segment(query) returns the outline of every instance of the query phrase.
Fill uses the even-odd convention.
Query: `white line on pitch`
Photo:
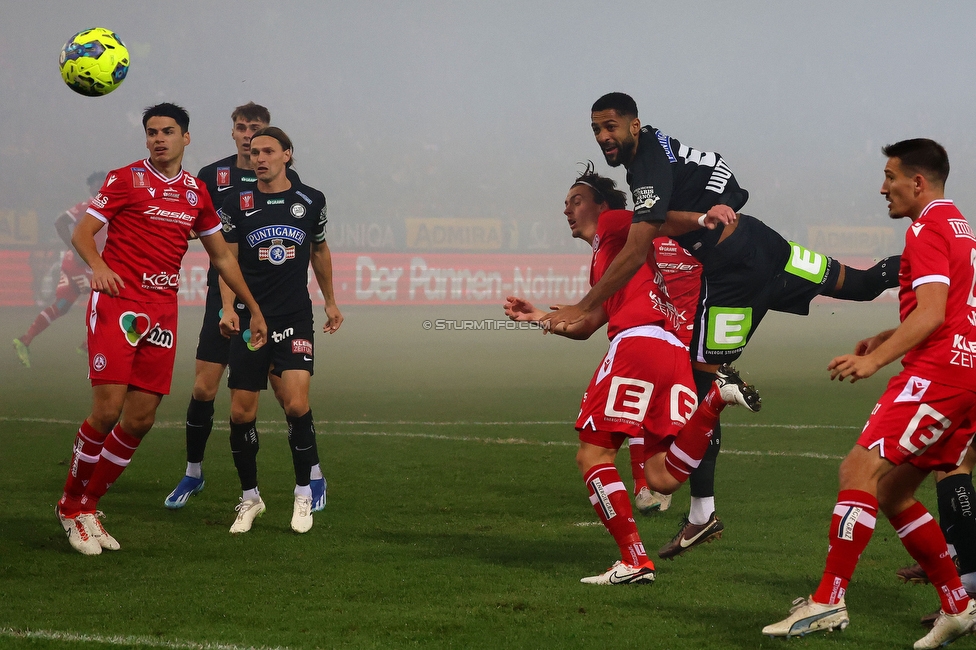
[[[135,636],[87,634],[44,630],[21,630],[9,628],[0,628],[0,637],[31,639],[85,643],[99,643],[108,645],[127,646],[135,645],[172,650],[289,650],[282,646],[246,646],[218,643],[202,643],[186,641],[169,641],[147,636]]]
[[[546,441],[512,437],[506,438],[495,438],[464,436],[456,436],[422,433],[381,431],[349,431],[345,432],[319,432],[319,435],[330,436],[362,436],[440,440],[505,445],[548,446],[576,447],[579,443],[574,440],[566,440]],[[741,450],[722,448],[720,453],[732,455],[802,458],[833,460],[843,460],[842,456],[811,452],[772,451],[760,450]],[[14,418],[0,417],[0,421],[39,422],[58,424],[69,424],[65,421],[34,418]],[[815,425],[757,425],[766,428],[794,429],[799,428],[809,429],[824,428],[856,428],[854,427],[822,427]],[[165,429],[180,428],[184,424],[179,422],[157,422],[155,427]],[[285,429],[266,429],[261,433],[268,434],[284,433]],[[260,425],[282,425],[276,421],[262,421]],[[218,430],[226,430],[229,428],[218,426],[213,427]],[[467,423],[454,423],[461,426]]]
[[[321,426],[336,425],[371,425],[426,426],[518,426],[561,425],[572,426],[576,421],[419,421],[397,420],[320,420],[316,423]],[[859,430],[863,426],[816,424],[777,424],[755,423],[722,423],[723,428],[763,428],[797,430],[815,430],[819,429],[838,430]],[[0,416],[0,421],[12,422],[58,424],[67,425],[77,425],[81,420],[70,420],[45,418]],[[180,421],[159,421],[156,426],[162,428],[177,428],[185,425]],[[258,421],[258,425],[281,424],[279,420]],[[215,423],[215,428],[227,430],[229,426]]]

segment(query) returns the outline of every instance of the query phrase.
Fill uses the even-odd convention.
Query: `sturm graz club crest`
[[[290,212],[293,217],[297,219],[300,219],[304,217],[306,213],[306,207],[299,203],[295,203],[290,206]]]
[[[270,247],[262,247],[258,249],[259,260],[266,260],[275,265],[281,265],[287,260],[295,258],[295,246],[285,246],[282,239],[272,239]]]

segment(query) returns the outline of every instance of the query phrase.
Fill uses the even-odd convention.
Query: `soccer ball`
[[[80,94],[91,97],[101,96],[110,93],[121,84],[127,73],[129,65],[129,53],[122,41],[113,31],[103,28],[92,28],[81,31],[70,38],[64,46],[60,55],[60,67],[62,78],[71,89]]]

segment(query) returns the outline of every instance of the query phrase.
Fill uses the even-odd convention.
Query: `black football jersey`
[[[227,196],[234,191],[252,187],[256,184],[257,180],[253,170],[236,167],[237,155],[235,154],[203,167],[198,173],[197,178],[205,183],[208,192],[215,208],[219,210]],[[212,300],[215,305],[220,305],[219,291],[217,289],[218,273],[215,267],[211,264],[208,270],[207,281],[207,286],[213,289],[213,296],[208,290],[208,302]],[[298,175],[292,168],[286,168],[286,174],[293,184],[301,181]]]
[[[715,205],[724,204],[739,212],[748,199],[748,192],[740,187],[732,172],[719,153],[700,151],[683,145],[675,139],[650,126],[644,126],[641,130],[634,158],[627,170],[627,180],[631,190],[634,204],[634,221],[664,222],[668,210],[704,212]]]
[[[245,189],[225,198],[220,213],[224,226],[224,235],[228,242],[238,244],[238,261],[247,284],[265,316],[284,316],[299,313],[311,314],[311,302],[307,288],[311,246],[325,241],[327,216],[326,202],[323,192],[293,181],[291,189],[273,194],[265,194],[257,190],[256,184],[252,189]]]

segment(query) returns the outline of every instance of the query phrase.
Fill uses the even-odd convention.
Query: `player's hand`
[[[79,292],[83,293],[87,292],[91,290],[91,283],[89,279],[86,274],[80,274],[82,275],[71,276],[70,280],[74,283]]]
[[[263,316],[260,312],[256,313],[252,312],[249,327],[251,334],[249,344],[252,350],[257,350],[267,343],[268,332],[266,323]]]
[[[543,316],[540,320],[544,328],[553,332],[563,332],[567,331],[569,327],[581,321],[586,318],[587,314],[578,304],[574,305],[560,305],[553,311]]]
[[[335,333],[339,328],[344,320],[344,318],[337,306],[334,304],[325,306],[325,311],[327,319],[323,326],[323,331],[330,334]]]
[[[854,354],[857,356],[864,356],[870,353],[880,345],[884,341],[877,336],[874,336],[860,341],[855,345]]]
[[[831,376],[831,380],[836,379],[843,381],[849,377],[852,384],[861,379],[865,379],[875,374],[881,366],[873,360],[871,356],[866,355],[846,354],[833,359],[828,366]]]
[[[894,331],[893,329],[891,330],[887,330],[876,335],[860,341],[856,344],[854,354],[860,356],[869,354],[890,338]]]
[[[121,277],[105,265],[105,268],[97,271],[93,271],[91,281],[91,291],[102,292],[114,297],[119,295],[120,291],[126,287]]]
[[[504,305],[504,312],[509,319],[515,321],[539,321],[546,313],[536,308],[529,302],[521,298],[512,296],[508,296]]]
[[[234,309],[223,309],[223,315],[219,322],[219,327],[221,335],[225,338],[230,338],[240,333],[240,318]]]
[[[714,206],[707,211],[705,215],[705,228],[713,230],[720,225],[727,225],[736,221],[737,216],[735,211],[730,207],[724,204],[720,204]]]

